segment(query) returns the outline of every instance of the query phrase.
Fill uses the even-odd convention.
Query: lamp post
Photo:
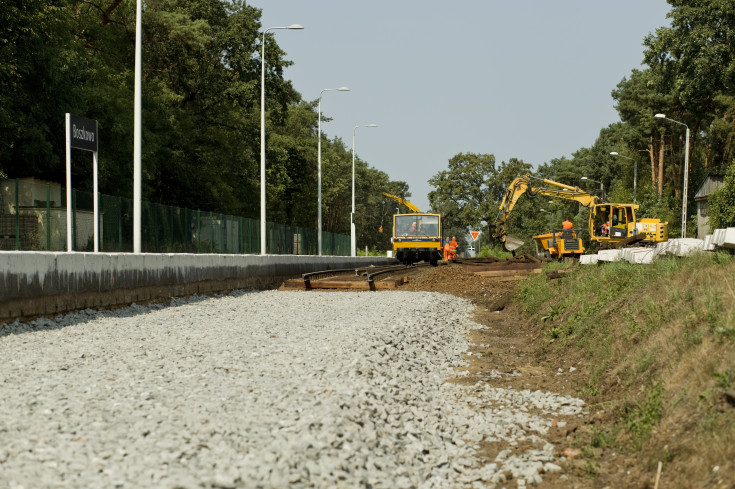
[[[332,88],[324,89],[320,92],[318,106],[318,255],[322,256],[322,184],[321,161],[321,98],[324,91],[350,91],[348,87],[343,86],[338,88]]]
[[[141,207],[142,195],[142,162],[141,158],[142,146],[142,45],[142,0],[136,1],[136,26],[134,84],[134,156],[133,168],[134,172],[133,193],[133,252],[137,254],[141,252],[141,215],[142,211]],[[66,190],[71,193],[71,188]]]
[[[282,29],[300,30],[304,27],[296,23],[289,26],[279,27],[272,27],[263,31],[262,49],[261,56],[261,111],[260,158],[260,206],[260,255],[266,255],[266,201],[265,178],[265,74],[265,37],[267,32],[271,30]]]
[[[602,182],[591,179],[585,176],[583,176],[582,175],[581,180],[591,181],[592,182],[599,183],[600,185],[601,192],[604,199],[604,186]]]
[[[621,155],[616,152],[610,152],[609,154],[613,156],[615,156],[627,159],[633,161],[634,165],[634,169],[633,192],[633,199],[635,203],[636,201],[637,189],[637,160],[634,159],[626,156]]]
[[[664,119],[683,126],[686,128],[685,141],[685,164],[683,180],[682,203],[682,213],[681,236],[686,238],[686,212],[687,204],[688,182],[689,151],[690,130],[688,126],[681,122],[668,118],[663,114],[659,113],[654,116],[655,118]]]
[[[362,127],[378,127],[377,124],[370,123],[372,124],[360,125],[356,125],[353,130],[352,151],[352,199],[351,222],[351,256],[356,257],[356,237],[354,215],[355,217],[355,133],[357,128]]]

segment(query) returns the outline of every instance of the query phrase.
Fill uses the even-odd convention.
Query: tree
[[[724,183],[723,187],[717,190],[710,195],[708,204],[709,208],[710,222],[711,229],[723,228],[735,226],[735,161],[729,165],[725,174]]]
[[[477,229],[483,220],[487,223],[494,221],[499,203],[505,192],[506,187],[514,178],[530,170],[532,166],[514,158],[496,168],[495,157],[490,154],[459,153],[449,160],[449,169],[437,173],[428,182],[435,188],[428,194],[432,210],[442,215],[444,235],[465,236],[468,228]]]
[[[68,1],[25,0],[5,2],[0,10],[0,134],[0,167],[10,176],[32,176],[47,177],[53,173],[63,173],[59,148],[64,144],[64,107],[80,104],[83,78],[80,68],[83,57],[83,46],[79,45],[71,35]]]

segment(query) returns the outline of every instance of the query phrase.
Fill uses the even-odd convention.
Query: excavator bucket
[[[511,236],[506,236],[503,242],[503,246],[504,250],[508,252],[512,252],[521,247],[525,243],[517,238],[509,237]]]

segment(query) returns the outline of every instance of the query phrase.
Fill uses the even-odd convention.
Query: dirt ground
[[[456,381],[465,384],[473,384],[480,381],[499,387],[548,391],[582,398],[583,379],[587,366],[582,358],[555,358],[551,353],[542,353],[542,346],[546,339],[539,328],[523,320],[521,312],[512,300],[518,281],[504,277],[487,277],[473,272],[481,268],[457,264],[418,269],[409,275],[409,283],[402,286],[400,290],[433,291],[447,293],[471,300],[477,306],[473,320],[487,328],[471,331],[470,375]],[[608,417],[600,406],[587,406],[587,416],[560,419],[544,438],[555,445],[556,463],[564,469],[561,473],[544,474],[541,488],[655,488],[656,473],[647,467],[638,467],[634,458],[590,447],[589,438]],[[485,444],[480,452],[481,461],[492,462],[500,450],[508,447]],[[506,373],[520,373],[520,376],[490,376],[493,370]],[[506,487],[516,487],[516,481],[508,481]],[[514,450],[524,450],[528,448],[519,446]]]

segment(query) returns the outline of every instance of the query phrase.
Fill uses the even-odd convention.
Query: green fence
[[[150,253],[213,253],[260,254],[260,220],[163,205],[143,201],[141,207],[141,250]],[[59,184],[42,182],[34,179],[15,179],[0,181],[0,250],[36,250],[63,251],[67,250],[66,191]],[[100,252],[133,252],[133,201],[125,198],[99,194],[99,232]],[[318,255],[318,231],[268,222],[266,226],[266,248],[268,254],[285,254]],[[72,246],[75,251],[93,251],[94,235],[93,193],[72,190]],[[324,255],[348,256],[350,252],[350,236],[323,231],[322,251]]]

